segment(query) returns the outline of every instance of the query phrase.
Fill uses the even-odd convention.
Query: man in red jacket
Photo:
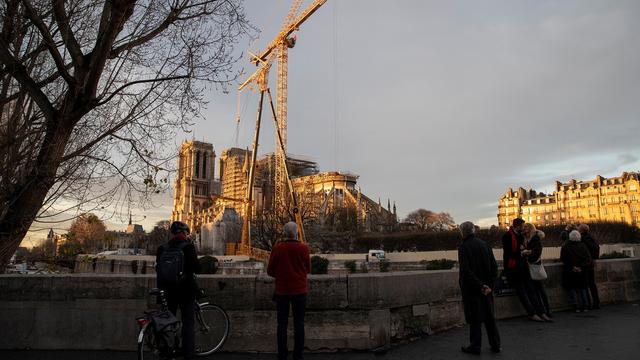
[[[267,270],[268,275],[275,278],[275,289],[273,298],[277,306],[277,331],[278,359],[283,360],[287,359],[288,352],[287,341],[287,332],[289,311],[292,307],[294,330],[294,343],[293,360],[303,360],[304,336],[304,320],[307,289],[307,274],[311,272],[310,252],[308,247],[297,239],[298,230],[295,222],[288,222],[284,227],[284,240],[277,243],[272,249]]]

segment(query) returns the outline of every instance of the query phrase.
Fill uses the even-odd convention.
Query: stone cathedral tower
[[[212,144],[195,141],[188,141],[183,143],[180,149],[178,164],[178,170],[175,185],[174,203],[172,217],[172,221],[178,220],[185,221],[193,228],[193,224],[189,224],[194,214],[208,208],[212,205],[212,200],[211,195],[215,194],[219,194],[219,182],[214,180],[216,154]]]

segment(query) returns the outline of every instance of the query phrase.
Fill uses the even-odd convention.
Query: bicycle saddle
[[[158,288],[154,288],[149,291],[149,295],[162,295],[164,292],[164,290]]]

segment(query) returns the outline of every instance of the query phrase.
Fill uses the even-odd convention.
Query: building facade
[[[174,187],[174,203],[172,215],[172,221],[178,220],[186,222],[192,229],[196,225],[194,221],[194,215],[206,209],[210,209],[213,204],[212,196],[220,193],[220,183],[214,179],[216,154],[213,148],[212,144],[196,141],[187,141],[182,144],[179,152],[177,176]]]
[[[245,218],[245,202],[251,158],[251,151],[239,148],[231,148],[222,151],[219,161],[219,180],[214,179],[214,163],[216,155],[211,144],[195,141],[187,141],[181,145],[178,162],[179,168],[175,183],[174,206],[172,214],[172,221],[179,220],[188,224],[195,233],[205,224],[211,223],[226,209],[233,209],[241,218]],[[395,213],[395,205],[392,213],[389,203],[386,209],[361,193],[356,187],[358,176],[353,174],[337,172],[319,172],[317,163],[303,156],[290,156],[287,162],[294,189],[298,195],[305,222],[312,222],[322,224],[326,214],[334,213],[336,209],[347,209],[350,215],[356,216],[360,229],[367,231],[389,231],[397,226],[397,217]],[[276,158],[274,154],[266,154],[256,161],[253,195],[254,203],[252,217],[274,210],[275,194],[275,164]]]
[[[519,217],[538,226],[602,221],[623,222],[640,227],[640,173],[634,172],[624,172],[620,177],[605,178],[599,175],[592,181],[582,181],[572,180],[566,183],[556,182],[555,192],[549,195],[519,188],[515,191],[510,188],[502,196],[499,200],[498,209],[498,223],[501,228],[507,228],[513,219]]]

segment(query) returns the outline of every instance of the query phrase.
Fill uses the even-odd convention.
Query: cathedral
[[[269,213],[273,213],[275,208],[275,157],[273,153],[262,156],[256,160],[252,213],[246,214],[245,202],[250,168],[251,150],[232,148],[223,150],[219,158],[217,179],[215,175],[216,153],[212,144],[198,141],[186,141],[181,146],[178,161],[178,170],[175,185],[172,221],[179,220],[188,224],[194,233],[201,235],[201,246],[213,249],[215,253],[227,252],[231,247],[219,244],[237,242],[239,238],[239,227],[245,217],[250,216],[252,220]],[[317,163],[301,156],[288,156],[287,163],[294,190],[297,196],[305,227],[311,225],[328,229],[353,230],[367,232],[387,232],[396,229],[398,223],[395,202],[392,209],[390,199],[385,207],[363,194],[357,185],[358,175],[336,171],[320,172]]]

